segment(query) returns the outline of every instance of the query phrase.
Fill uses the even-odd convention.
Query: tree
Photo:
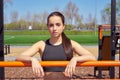
[[[82,16],[81,16],[78,14],[76,14],[75,17],[75,24],[77,28],[82,28],[83,26],[82,20]]]
[[[101,11],[102,21],[103,24],[110,24],[111,22],[111,4],[107,4],[107,6]],[[120,23],[120,0],[117,0],[116,3],[116,22],[117,24]]]
[[[79,21],[78,26],[80,29],[84,28],[83,17],[81,14],[80,19],[78,19]]]
[[[54,10],[55,11],[60,11],[59,7],[57,5]]]
[[[75,22],[80,20],[79,13],[78,14],[79,9],[76,5],[76,4],[70,1],[69,1],[63,12],[64,12],[64,13],[66,17],[67,24],[70,24],[71,26],[75,25]],[[78,18],[79,16],[79,20]]]
[[[12,0],[3,0],[4,2],[3,1],[4,5],[4,24],[6,24],[8,23],[8,17],[5,13],[6,8],[7,9],[10,4],[11,7],[12,3],[13,5]],[[5,28],[7,31],[7,27],[8,26],[4,25],[5,26],[4,30]]]
[[[95,17],[92,16],[92,14],[89,14],[86,20],[87,20],[86,23],[87,30],[88,29],[93,29],[94,31],[94,28],[96,21]]]
[[[46,29],[46,25],[47,21],[46,21],[48,14],[48,13],[49,12],[45,11],[41,14],[40,21],[40,25],[42,30]]]
[[[34,15],[33,13],[32,20],[32,24],[31,24],[33,27],[33,29],[39,29],[40,19],[40,17],[41,19],[40,14],[36,13]]]
[[[120,0],[117,0],[116,7],[116,14],[117,12],[116,17],[117,15],[116,19],[116,23],[119,24],[120,24]]]
[[[18,21],[18,12],[17,11],[13,11],[12,13],[11,11],[11,20],[12,24],[14,24],[13,28],[14,26],[15,28],[13,29],[17,29],[18,25],[17,23]]]
[[[17,23],[18,19],[18,12],[17,11],[13,11],[12,13],[11,11],[11,21]]]
[[[26,22],[24,18],[22,18],[18,21],[19,29],[22,30],[26,29]]]
[[[105,24],[110,24],[111,22],[111,11],[110,4],[108,4],[101,12],[102,19],[102,23]]]
[[[32,22],[32,16],[30,12],[28,10],[25,17],[26,22],[29,24],[33,23]]]

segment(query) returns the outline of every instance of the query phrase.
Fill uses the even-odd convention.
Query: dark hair
[[[62,32],[62,43],[67,57],[67,60],[70,60],[73,56],[73,51],[70,39],[63,33],[65,32]],[[49,22],[49,18],[52,16],[59,16],[61,19],[64,26],[65,24],[65,20],[64,15],[59,12],[53,12],[48,16],[47,21],[47,26]]]
[[[59,12],[53,12],[48,16],[47,21],[47,26],[49,22],[49,18],[52,16],[59,16],[61,18],[63,25],[65,24],[65,20],[63,14],[62,14]]]

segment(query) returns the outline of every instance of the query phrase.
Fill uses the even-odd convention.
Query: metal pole
[[[3,37],[4,36],[3,31],[3,0],[0,0],[0,61],[4,61],[4,50]],[[0,67],[0,79],[4,79],[4,67]]]
[[[111,60],[115,60],[115,27],[116,21],[115,23],[116,19],[116,0],[111,0]],[[112,67],[110,69],[110,78],[115,78],[115,69],[116,68]]]
[[[99,47],[98,45],[99,49],[99,55],[98,60],[101,60],[102,58],[102,35],[103,37],[102,32],[102,25],[99,25],[99,34],[98,32],[99,36],[98,35],[99,42]],[[100,67],[98,67],[98,78],[102,78],[102,68]]]

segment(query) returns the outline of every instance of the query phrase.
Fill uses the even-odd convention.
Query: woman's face
[[[48,28],[51,36],[53,37],[57,37],[61,36],[61,34],[63,31],[65,26],[64,25],[62,22],[61,17],[57,16],[51,16],[49,19],[48,24]]]

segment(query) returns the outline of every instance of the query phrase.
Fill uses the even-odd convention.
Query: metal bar
[[[99,25],[99,30],[98,35],[99,43],[98,41],[99,45],[100,46],[98,46],[99,48],[98,53],[99,51],[98,60],[102,60],[102,39],[103,35],[102,30],[102,25]],[[98,78],[102,78],[102,71],[101,67],[98,67]]]
[[[3,0],[0,0],[0,61],[4,61],[4,50],[3,37],[4,36],[3,31]],[[4,78],[4,67],[0,67],[0,78]]]
[[[102,60],[102,44],[103,32],[102,34],[103,30],[102,32],[103,26],[104,25],[99,25],[98,37],[99,41],[98,42],[99,46],[97,47],[99,47],[98,54],[99,52],[98,59],[99,61]],[[102,71],[101,67],[98,67],[98,78],[102,78]]]
[[[115,60],[115,31],[116,17],[116,0],[111,0],[111,60]],[[116,68],[112,67],[110,69],[110,78],[114,78],[115,76],[115,69]]]
[[[88,61],[86,62],[78,62],[76,66],[85,66],[83,67],[92,66],[99,66],[103,67],[114,66],[120,66],[120,61]],[[29,62],[13,61],[0,61],[0,67],[31,67],[31,63]],[[43,66],[65,66],[70,62],[68,61],[40,61],[40,64]]]
[[[116,0],[112,0],[111,3],[111,59],[114,60],[115,59],[114,55],[115,57],[115,31],[116,17]]]
[[[102,25],[99,25],[99,40],[102,40],[103,35],[102,31],[103,27]]]

